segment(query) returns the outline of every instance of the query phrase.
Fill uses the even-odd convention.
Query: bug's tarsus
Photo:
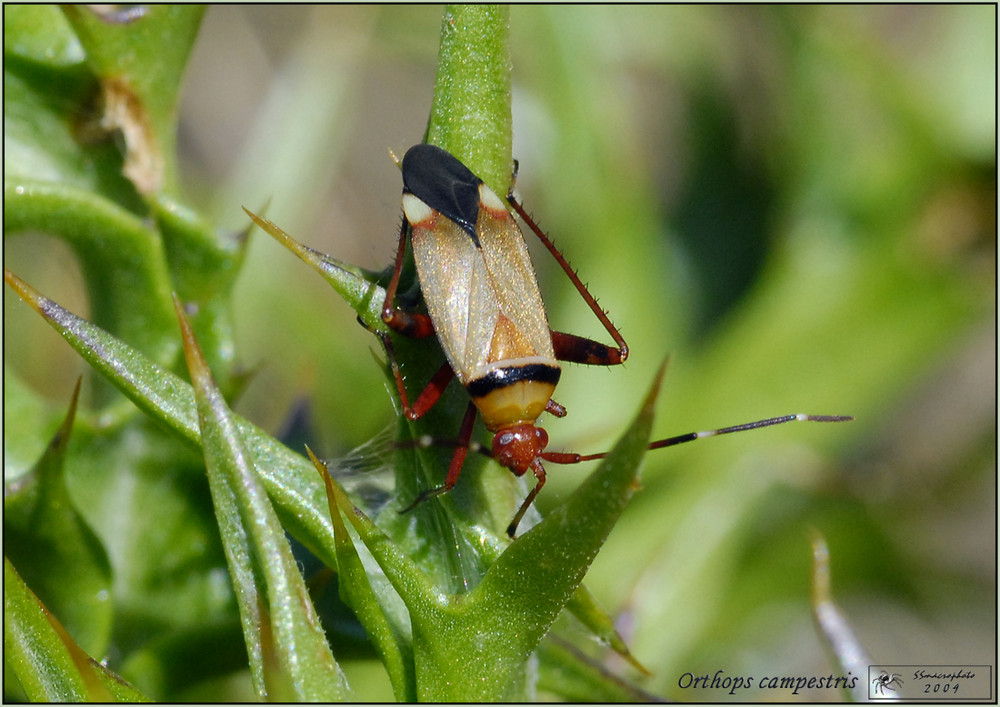
[[[537,479],[537,483],[522,503],[514,517],[506,530],[508,536],[514,538],[518,526],[524,515],[545,483],[546,477],[544,468],[537,457],[532,463],[530,467]]]
[[[471,437],[477,414],[477,409],[474,404],[470,402],[462,422],[458,439],[453,441],[447,441],[449,446],[455,445],[455,449],[444,484],[440,486],[422,491],[413,502],[399,512],[406,513],[428,498],[442,494],[452,489],[457,482],[463,465],[468,452],[472,446]],[[415,440],[419,443],[413,446],[424,446],[424,440]]]
[[[401,273],[406,246],[406,232],[408,224],[404,216],[401,223],[393,272],[389,285],[387,289],[383,307],[382,315],[383,321],[390,325],[396,310],[394,303]]]
[[[418,494],[414,501],[404,508],[399,511],[400,515],[410,512],[420,504],[429,499],[447,492],[452,488],[446,485],[442,485],[440,486],[425,490]]]

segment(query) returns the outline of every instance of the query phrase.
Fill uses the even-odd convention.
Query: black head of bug
[[[478,247],[479,243],[475,228],[478,217],[481,180],[459,160],[443,149],[429,144],[418,144],[408,150],[402,159],[402,174],[405,193],[411,193],[433,209],[460,226]]]

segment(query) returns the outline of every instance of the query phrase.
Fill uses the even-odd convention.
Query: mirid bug
[[[437,336],[447,360],[411,405],[389,335],[382,336],[405,415],[412,420],[419,419],[437,402],[446,386],[456,376],[471,396],[444,484],[422,491],[402,512],[409,511],[424,500],[454,488],[466,458],[477,411],[494,438],[488,455],[519,477],[531,471],[537,480],[506,530],[511,537],[547,479],[543,461],[568,464],[602,458],[608,453],[585,455],[546,451],[549,436],[536,422],[543,411],[562,418],[567,411],[551,398],[561,374],[560,360],[601,366],[619,364],[628,358],[627,343],[564,258],[509,191],[506,200],[550,252],[617,345],[613,346],[550,329],[522,232],[504,202],[469,169],[446,150],[422,143],[409,149],[402,161],[404,219],[401,226],[394,268],[383,306],[382,319],[392,330],[409,337]],[[709,431],[688,433],[650,443],[649,449],[671,446],[705,437],[796,421],[843,422],[851,417],[801,414],[781,416]],[[400,310],[395,302],[406,249],[408,233],[427,314]]]

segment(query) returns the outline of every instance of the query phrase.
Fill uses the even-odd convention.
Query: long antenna
[[[828,422],[842,422],[854,420],[853,416],[826,415],[789,414],[706,431],[692,432],[667,438],[650,443],[647,448],[649,450],[673,446],[703,438],[766,427],[797,421]],[[604,458],[611,452],[607,452],[585,455],[573,453],[543,452],[541,456],[544,460],[555,463],[570,464]]]

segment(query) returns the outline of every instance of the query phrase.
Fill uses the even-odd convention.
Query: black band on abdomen
[[[524,381],[531,381],[556,385],[562,373],[560,367],[544,364],[526,364],[524,365],[493,369],[483,376],[470,381],[466,387],[471,397],[476,398],[481,398],[496,390]]]

